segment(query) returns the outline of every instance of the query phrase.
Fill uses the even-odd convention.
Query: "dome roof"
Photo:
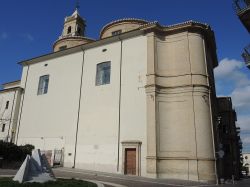
[[[115,31],[119,30],[120,31],[123,33],[123,32],[127,32],[131,30],[137,29],[138,28],[142,25],[149,23],[150,22],[142,19],[132,18],[124,18],[122,19],[116,20],[109,23],[104,26],[101,30],[100,34],[100,38],[105,38],[111,36],[112,36],[112,32]]]

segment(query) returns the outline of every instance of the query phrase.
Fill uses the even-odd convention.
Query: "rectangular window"
[[[111,63],[109,62],[102,62],[104,63],[97,64],[96,79],[96,85],[99,85],[110,84],[110,77],[111,67]]]
[[[46,94],[48,91],[49,77],[49,75],[44,75],[43,77],[42,75],[39,79],[38,92],[37,94],[39,95]]]
[[[8,109],[9,105],[9,101],[7,101],[6,104],[5,109]]]
[[[67,46],[65,45],[60,47],[59,46],[59,51],[67,49]]]
[[[117,30],[112,32],[112,36],[115,36],[121,34],[122,30]]]
[[[6,131],[5,130],[5,124],[2,124],[2,132]]]

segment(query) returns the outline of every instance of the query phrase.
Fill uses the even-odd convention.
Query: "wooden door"
[[[136,149],[134,148],[126,148],[125,151],[125,174],[132,175],[136,175]]]

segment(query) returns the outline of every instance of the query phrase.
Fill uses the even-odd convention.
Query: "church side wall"
[[[146,139],[146,117],[145,108],[146,100],[144,87],[145,83],[146,61],[146,38],[141,36],[117,42],[92,49],[86,50],[84,57],[84,64],[82,94],[77,148],[76,167],[86,169],[101,171],[123,173],[123,150],[122,141],[141,141],[140,161],[142,174],[145,175]],[[98,63],[106,62],[111,61],[111,75],[110,84],[95,86],[96,76],[96,68]],[[121,69],[121,86],[120,83],[120,67]],[[106,48],[106,52],[101,51]]]
[[[17,90],[12,90],[8,91],[0,93],[0,140],[2,140],[6,141],[6,140],[10,141],[11,132],[12,126],[12,120],[14,113],[13,108],[15,105],[15,99]],[[6,108],[6,102],[9,101],[9,105],[7,109]],[[5,126],[3,131],[3,125]]]
[[[64,149],[65,154],[64,161],[66,166],[72,167],[74,155],[74,149],[76,126],[78,107],[81,74],[82,52],[79,52],[65,56],[37,63],[28,66],[24,66],[21,84],[25,91],[22,98],[20,109],[19,120],[17,126],[17,145],[29,143],[35,145],[35,147],[44,150]],[[49,79],[48,94],[38,95],[38,90],[39,78],[44,75],[49,75]]]
[[[14,97],[14,101],[13,105],[14,103],[12,110],[11,127],[9,131],[9,141],[13,143],[15,142],[15,138],[16,132],[18,121],[18,117],[20,109],[20,105],[21,99],[23,92],[24,91],[20,88],[19,88],[15,90],[17,91],[16,92]]]

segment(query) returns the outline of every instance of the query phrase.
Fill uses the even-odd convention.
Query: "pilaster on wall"
[[[156,105],[155,74],[155,35],[154,33],[150,33],[149,35],[148,33],[147,50],[147,84],[146,88],[147,100],[147,132],[147,172],[149,175],[153,177],[157,177],[157,139],[156,118]]]
[[[147,97],[147,137],[148,141],[147,150],[147,171],[149,176],[163,178],[178,178],[199,181],[216,181],[214,158],[212,124],[210,106],[211,102],[209,98],[210,90],[208,79],[206,56],[204,50],[204,40],[202,35],[198,33],[191,33],[187,31],[167,36],[158,36],[153,33],[148,34],[148,42],[147,81],[146,89]]]

